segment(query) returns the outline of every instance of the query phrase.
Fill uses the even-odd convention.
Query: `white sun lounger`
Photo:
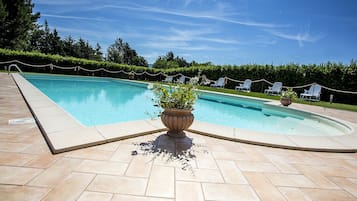
[[[173,76],[168,76],[161,82],[165,82],[172,83],[173,80]]]
[[[236,86],[235,89],[239,91],[243,91],[250,92],[250,90],[252,82],[250,79],[246,79],[243,84],[239,84],[239,86]]]
[[[177,81],[176,79],[176,83],[183,84],[185,84],[185,80],[186,78],[183,74]]]
[[[277,95],[281,94],[282,86],[282,82],[274,82],[272,87],[268,87],[270,88],[264,90],[264,93],[272,95]]]
[[[212,84],[209,86],[213,87],[217,87],[224,88],[225,84],[225,78],[222,77],[220,78]]]
[[[317,84],[312,84],[309,89],[310,90],[304,90],[304,93],[300,94],[300,98],[304,100],[315,101],[320,101],[321,90],[321,86]]]

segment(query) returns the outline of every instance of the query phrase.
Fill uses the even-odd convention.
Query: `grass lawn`
[[[246,93],[248,92],[240,92],[236,90],[232,89],[220,88],[215,88],[202,86],[198,86],[198,89],[210,91],[223,92],[223,93],[234,94],[245,96],[255,97],[274,100],[279,100],[281,96],[274,96],[263,94],[265,93],[252,92]],[[331,103],[322,101],[316,102],[305,101],[300,99],[296,99],[298,100],[294,100],[294,102],[304,104],[318,106],[329,108],[344,110],[352,111],[357,112],[357,105],[353,105],[338,103]]]

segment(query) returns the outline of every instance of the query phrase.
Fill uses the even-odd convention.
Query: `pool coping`
[[[149,134],[165,131],[166,129],[159,119],[150,119],[96,126],[88,127],[84,126],[24,78],[17,73],[13,73],[12,76],[35,119],[52,152],[59,153],[124,139]],[[315,113],[309,111],[305,111],[313,114],[331,119],[347,125],[352,128],[351,134],[339,136],[306,136],[286,135],[265,133],[202,122],[195,120],[188,131],[217,138],[234,141],[266,146],[291,149],[314,151],[337,152],[357,152],[357,125],[352,123],[328,116]],[[256,98],[260,100],[268,101],[267,104],[278,105],[277,101]],[[220,94],[218,91],[214,93]],[[293,109],[299,111],[301,110]]]

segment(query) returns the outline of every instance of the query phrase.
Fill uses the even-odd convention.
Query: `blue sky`
[[[357,59],[357,1],[353,0],[209,0],[56,0],[32,0],[35,5],[34,11],[39,11],[41,15],[40,24],[46,19],[51,29],[56,28],[62,37],[70,35],[76,39],[83,38],[89,41],[93,46],[98,42],[102,47],[104,54],[109,45],[113,43],[117,37],[121,38],[152,64],[157,57],[171,51],[189,61],[205,62],[210,61],[216,64],[276,64],[297,63],[301,64],[320,63],[329,61],[340,62],[348,64],[352,59]]]

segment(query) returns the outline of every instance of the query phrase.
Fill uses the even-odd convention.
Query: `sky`
[[[56,0],[32,0],[35,5],[33,11],[42,13],[38,22],[42,25],[46,19],[51,29],[56,28],[62,38],[70,35],[77,40],[81,37],[87,40],[94,48],[96,43],[100,44],[104,53],[111,44],[119,37],[125,41],[151,64],[158,58],[171,50],[177,56],[183,57],[188,61],[205,62],[209,61],[217,65],[268,64],[278,65],[291,63],[306,64],[332,62],[341,62],[347,64],[353,59],[357,60],[357,0],[351,0]]]

